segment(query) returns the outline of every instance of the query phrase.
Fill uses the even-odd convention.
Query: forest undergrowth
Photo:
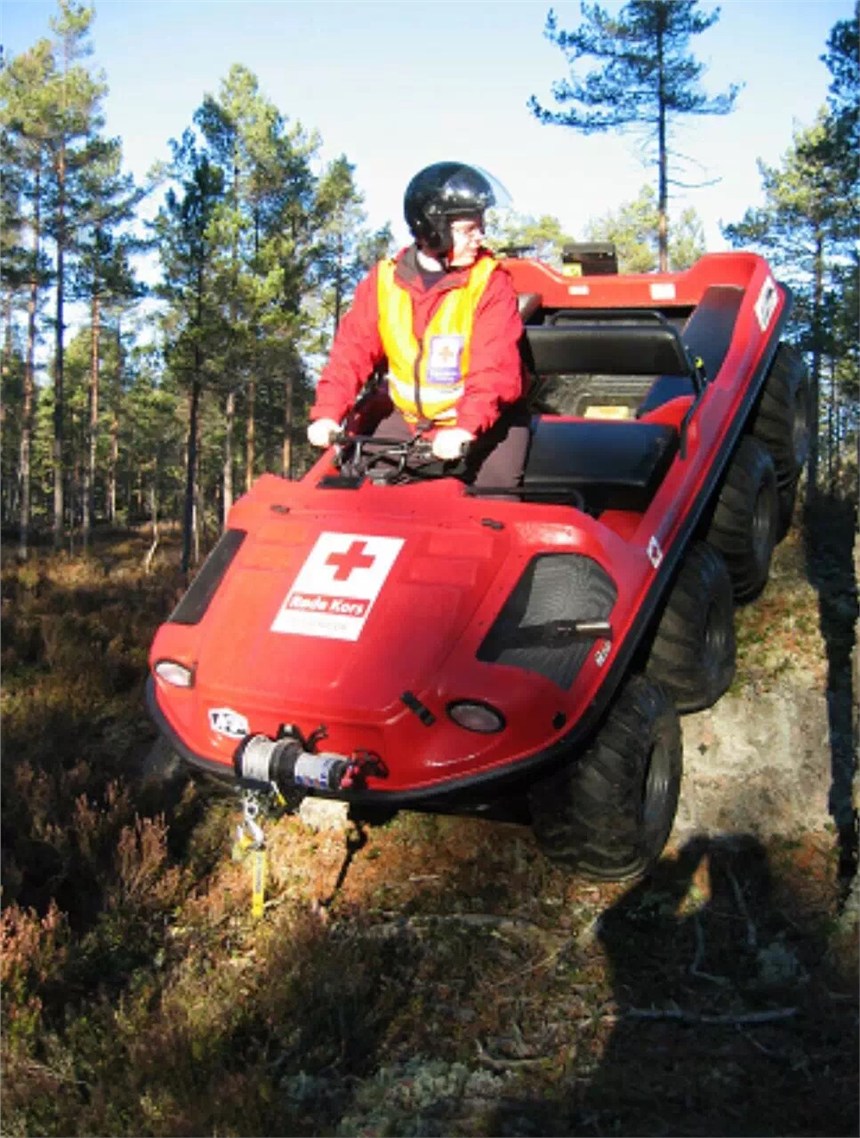
[[[220,784],[180,772],[161,778],[144,777],[156,738],[142,703],[148,643],[179,594],[178,551],[167,537],[146,573],[146,534],[104,534],[88,557],[36,554],[23,566],[6,550],[2,570],[3,1073],[3,1135],[842,1135],[858,1132],[856,924],[841,909],[840,848],[837,831],[792,835],[764,844],[746,833],[694,838],[668,850],[649,878],[632,885],[596,886],[546,862],[523,827],[484,821],[402,814],[385,826],[366,830],[313,829],[293,813],[267,824],[270,883],[263,919],[251,916],[249,866],[230,857],[238,800]],[[768,613],[768,638],[791,636],[794,652],[803,627],[776,600],[800,549],[795,538],[782,545],[764,607],[737,615],[744,655],[754,656],[762,610]]]

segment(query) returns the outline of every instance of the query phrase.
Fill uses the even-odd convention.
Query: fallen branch
[[[410,916],[401,916],[389,911],[378,911],[380,916],[393,918],[377,925],[371,926],[363,931],[365,935],[383,936],[396,932],[408,932],[420,934],[440,925],[452,925],[467,928],[481,928],[490,929],[494,934],[511,933],[523,933],[535,936],[544,941],[556,941],[560,938],[558,934],[527,919],[483,913],[417,914]]]
[[[786,1019],[798,1014],[798,1008],[784,1008],[768,1011],[720,1015],[709,1015],[692,1012],[681,1009],[644,1009],[630,1008],[623,1013],[623,1018],[652,1019],[650,1020],[671,1019],[694,1024],[733,1025],[756,1024]]]
[[[144,559],[143,567],[146,574],[149,574],[154,556],[159,544],[159,528],[158,521],[157,502],[155,488],[153,487],[150,493],[151,516],[152,518],[152,543],[149,550]]]
[[[699,913],[695,913],[693,925],[696,939],[696,949],[694,958],[689,968],[690,974],[698,978],[707,980],[724,987],[732,982],[726,977],[705,972],[700,967],[705,954],[704,932],[702,926]]]
[[[159,544],[159,536],[157,526],[153,525],[153,538],[152,543],[144,559],[143,565],[143,569],[146,574],[150,573],[153,559]]]
[[[742,890],[735,876],[728,866],[724,868],[730,881],[738,908],[742,916],[746,922],[747,930],[747,946],[752,949],[757,948],[757,931],[744,899]]]
[[[550,1057],[546,1056],[515,1059],[517,1058],[504,1059],[490,1055],[481,1044],[480,1040],[476,1040],[476,1044],[479,1062],[493,1070],[500,1071],[532,1068],[546,1064]]]

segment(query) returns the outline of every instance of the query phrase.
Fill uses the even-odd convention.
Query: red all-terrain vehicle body
[[[791,300],[762,258],[743,253],[706,255],[687,271],[661,274],[568,276],[534,260],[507,258],[525,319],[524,360],[531,374],[531,443],[520,492],[478,492],[436,465],[415,467],[403,448],[346,436],[297,481],[265,474],[231,509],[225,533],[150,648],[149,710],[177,753],[192,765],[250,786],[289,787],[348,801],[356,817],[383,818],[402,808],[432,810],[488,809],[501,800],[523,804],[547,853],[599,877],[621,878],[641,871],[663,849],[676,807],[681,760],[677,713],[712,704],[730,683],[734,663],[732,603],[754,597],[766,580],[771,550],[787,526],[803,454],[805,385],[802,364],[779,339]]]

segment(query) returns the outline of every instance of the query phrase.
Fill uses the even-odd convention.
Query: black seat
[[[700,360],[707,380],[714,380],[721,368],[731,342],[740,307],[744,296],[744,291],[740,286],[709,286],[681,331],[681,336],[691,357],[695,360]]]
[[[531,444],[523,480],[523,497],[530,499],[564,501],[582,499],[591,513],[608,508],[644,510],[662,480],[678,448],[679,434],[675,428],[664,424],[635,421],[622,422],[596,419],[565,419],[543,416],[534,420]]]
[[[663,318],[639,323],[615,322],[583,319],[568,323],[526,327],[526,341],[533,371],[538,376],[591,373],[618,375],[645,375],[664,374],[695,377],[696,370],[676,328]]]
[[[706,381],[712,381],[719,373],[731,342],[744,291],[736,286],[710,286],[705,291],[699,303],[681,329],[680,336],[690,357]],[[637,409],[637,417],[648,413],[679,396],[697,393],[691,378],[665,374],[657,377]]]

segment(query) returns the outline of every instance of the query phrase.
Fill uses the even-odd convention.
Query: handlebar
[[[367,477],[380,482],[402,481],[409,478],[424,479],[461,476],[465,471],[465,462],[468,446],[464,447],[460,457],[451,461],[441,461],[432,454],[432,442],[420,433],[407,440],[381,436],[354,434],[343,429],[333,440],[336,454],[335,463],[344,473]]]

